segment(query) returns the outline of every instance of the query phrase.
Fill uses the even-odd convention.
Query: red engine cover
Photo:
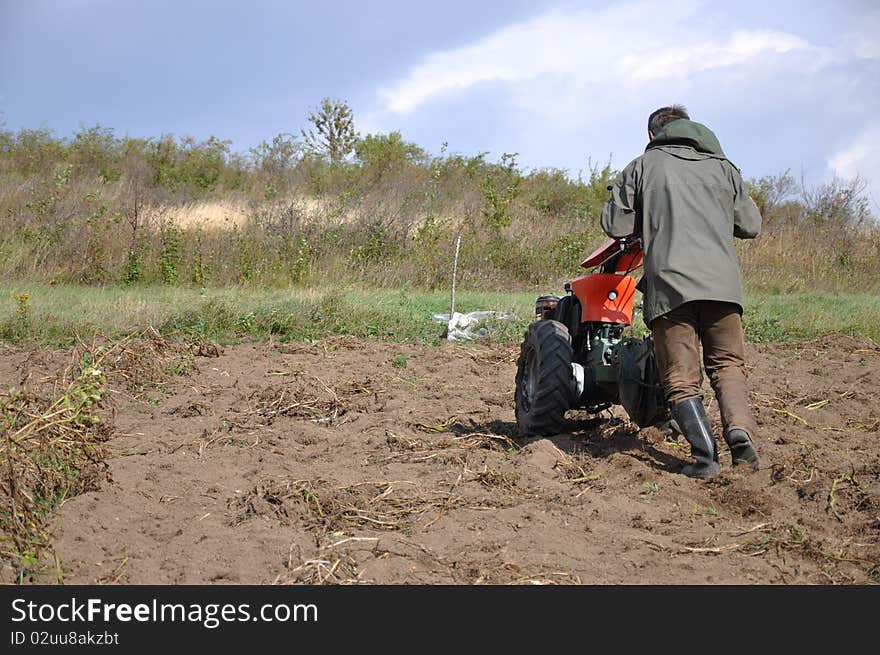
[[[577,277],[571,282],[572,290],[579,300],[582,308],[582,322],[603,322],[627,325],[632,325],[632,311],[636,288],[636,279],[626,275],[605,274],[597,273]]]

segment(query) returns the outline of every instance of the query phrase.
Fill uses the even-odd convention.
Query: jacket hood
[[[698,152],[721,158],[726,157],[715,134],[707,127],[699,123],[685,119],[679,119],[669,123],[660,130],[646,148],[646,150],[666,146],[686,146],[692,148]]]

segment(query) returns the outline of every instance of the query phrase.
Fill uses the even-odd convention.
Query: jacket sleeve
[[[636,230],[636,222],[637,214],[641,214],[637,205],[638,200],[637,185],[638,181],[635,169],[635,162],[631,162],[621,173],[611,192],[611,196],[604,206],[601,215],[601,227],[606,234],[612,237],[623,237],[632,235]]]
[[[735,194],[734,203],[734,236],[743,239],[755,238],[760,234],[762,227],[762,217],[755,203],[749,195],[739,172],[734,170],[733,178]]]

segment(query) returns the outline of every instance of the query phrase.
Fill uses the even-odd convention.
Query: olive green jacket
[[[725,156],[715,135],[706,127],[690,120],[680,119],[667,124],[647,146],[645,153],[624,168],[602,212],[601,226],[610,237],[621,237],[636,234],[643,239],[644,272],[637,288],[644,293],[643,313],[645,324],[687,302],[698,300],[714,300],[734,303],[742,307],[742,287],[739,265],[733,242],[734,237],[753,238],[760,233],[762,220],[757,207],[748,195],[739,171]]]

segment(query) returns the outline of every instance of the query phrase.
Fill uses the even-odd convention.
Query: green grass
[[[87,336],[99,332],[111,337],[125,334],[135,329],[153,326],[164,333],[182,331],[227,343],[246,338],[263,339],[273,335],[280,340],[318,339],[339,334],[347,334],[365,338],[373,337],[402,342],[440,343],[445,325],[432,321],[432,315],[449,311],[449,293],[407,290],[321,289],[298,288],[261,290],[238,288],[205,289],[157,286],[96,288],[74,285],[54,285],[2,282],[0,286],[0,340],[12,343],[34,341],[63,346],[72,342],[74,335]],[[524,317],[494,333],[494,339],[517,340],[532,313],[535,294],[462,292],[456,296],[456,311],[466,312],[481,309],[494,309]],[[18,298],[23,293],[29,294],[25,316],[21,313]]]
[[[830,334],[841,334],[866,337],[880,342],[880,296],[869,294],[800,293],[796,294],[765,295],[749,298],[744,319],[747,339],[752,342],[799,340],[813,338]]]
[[[87,286],[0,282],[0,341],[8,343],[39,342],[55,346],[69,346],[77,335],[86,338],[97,332],[113,338],[151,325],[163,333],[183,332],[229,344],[247,338],[265,339],[272,335],[279,340],[309,340],[341,334],[403,342],[440,343],[445,326],[432,320],[432,315],[449,311],[449,293],[404,289],[280,289],[258,290],[242,288],[203,289],[182,287],[148,286],[95,288]],[[803,294],[753,296],[747,300],[744,320],[747,340],[761,342],[811,338],[834,333],[864,336],[880,341],[880,296],[869,295]],[[532,316],[535,297],[548,290],[542,289],[531,292],[497,293],[466,291],[457,294],[456,311],[491,310],[513,313],[517,318],[508,322],[493,322],[492,340],[516,343]],[[644,329],[639,321],[634,330],[640,334]],[[20,297],[28,293],[24,311]]]

